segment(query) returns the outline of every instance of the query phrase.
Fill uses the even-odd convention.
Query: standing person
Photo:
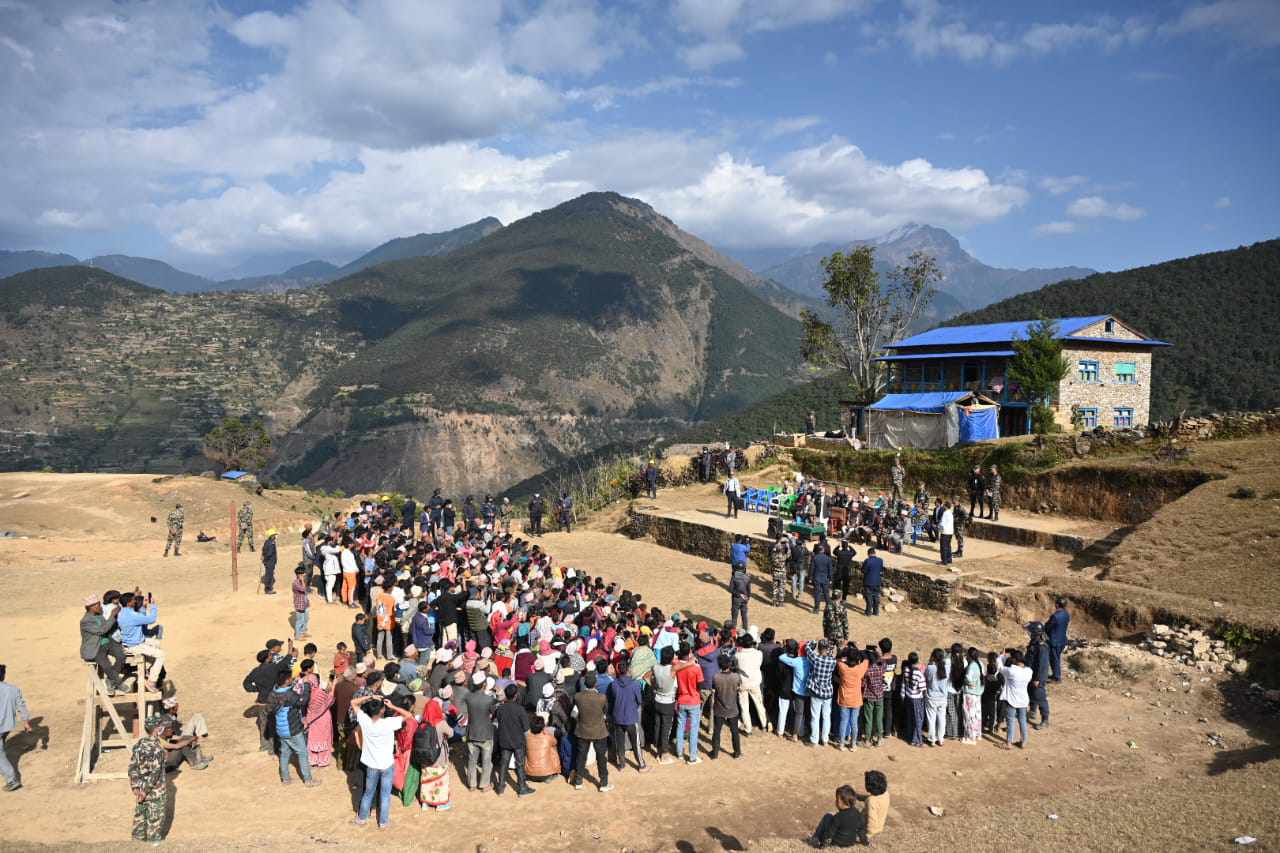
[[[349,608],[354,609],[358,607],[356,600],[356,591],[359,572],[359,568],[353,541],[350,534],[344,534],[341,540],[341,546],[339,554],[339,561],[341,566],[342,582],[341,594],[342,600]]]
[[[842,600],[837,600],[833,597],[828,599],[823,615],[823,635],[838,647],[848,640],[848,623],[847,614]]]
[[[805,713],[809,700],[807,687],[808,665],[807,659],[800,654],[799,643],[793,639],[788,639],[785,644],[785,652],[777,658],[784,667],[784,677],[790,676],[790,706],[794,711],[794,731],[783,735],[787,739],[793,738],[803,741],[805,729]],[[784,724],[787,710],[786,699],[779,699],[778,730],[786,731]]]
[[[514,760],[517,783],[516,792],[519,797],[531,795],[536,792],[527,784],[526,769],[526,735],[529,730],[528,714],[519,700],[519,688],[514,683],[505,685],[504,702],[498,706],[495,713],[498,752],[497,777],[494,791],[500,796],[505,790],[508,766]]]
[[[465,736],[467,758],[465,786],[480,792],[486,791],[493,774],[494,741],[496,734],[493,719],[497,701],[493,694],[483,688],[485,680],[481,673],[479,688],[468,692],[461,703],[460,712],[467,720]]]
[[[748,611],[750,596],[750,581],[745,565],[734,565],[729,583],[729,588],[731,599],[730,615],[727,625],[731,628],[735,626],[737,619],[740,615],[742,628],[745,632],[749,624]]]
[[[926,717],[928,729],[926,743],[930,746],[942,746],[944,742],[947,700],[947,684],[945,655],[942,649],[934,648],[924,673],[926,688]]]
[[[498,517],[503,535],[510,535],[511,523],[513,511],[510,498],[504,496],[498,508]]]
[[[451,728],[444,715],[440,699],[432,699],[427,701],[422,714],[422,720],[415,733],[411,757],[412,764],[419,771],[418,801],[422,810],[446,811],[452,809],[449,782],[449,758],[448,739],[451,733]]]
[[[395,599],[391,592],[393,583],[389,580],[384,582],[383,588],[374,596],[373,605],[376,632],[375,649],[375,656],[388,660],[395,660],[393,635],[395,627]]]
[[[904,497],[904,486],[906,475],[906,471],[902,464],[900,454],[895,454],[893,465],[891,469],[891,480],[892,486],[891,499],[895,507]]]
[[[395,763],[395,736],[410,713],[393,705],[380,694],[373,694],[353,699],[352,704],[361,736],[361,763],[365,770],[365,782],[355,822],[356,826],[366,826],[372,810],[375,792],[378,798],[378,828],[386,828],[390,821],[390,805]],[[387,717],[386,711],[392,712],[395,716]]]
[[[168,803],[165,769],[166,752],[162,740],[169,723],[169,716],[162,714],[151,714],[144,722],[145,735],[137,740],[132,749],[128,769],[130,786],[135,799],[132,834],[133,839],[156,845],[163,840],[162,830]]]
[[[1055,602],[1055,609],[1048,619],[1046,627],[1046,634],[1051,666],[1051,675],[1049,680],[1055,683],[1061,683],[1061,655],[1067,644],[1068,638],[1068,629],[1071,617],[1067,607],[1067,599],[1063,597],[1058,597]]]
[[[293,613],[294,617],[293,623],[295,638],[300,640],[309,638],[309,618],[310,614],[309,589],[306,579],[306,567],[300,563],[295,569],[295,577],[291,585]]]
[[[639,773],[649,770],[641,750],[642,740],[640,726],[644,697],[642,683],[630,675],[628,658],[624,655],[619,659],[617,669],[618,675],[608,687],[607,695],[612,725],[613,751],[619,772],[624,769],[626,748],[629,742],[634,755]]]
[[[246,500],[237,513],[237,550],[241,547],[247,537],[250,552],[255,551],[253,533],[254,512],[251,502]]]
[[[963,558],[964,552],[965,534],[970,517],[957,496],[952,497],[954,535],[954,556]]]
[[[904,664],[902,675],[903,683],[902,691],[905,705],[910,709],[910,745],[923,748],[922,729],[925,716],[925,697],[928,686],[925,675],[921,670],[918,654],[913,651],[908,656]]]
[[[998,521],[1001,502],[1002,479],[997,467],[993,464],[990,468],[990,474],[986,481],[985,489],[988,505],[988,518],[994,521]]]
[[[120,668],[125,658],[124,648],[112,636],[117,630],[117,621],[104,616],[101,600],[96,594],[84,598],[85,613],[80,622],[81,645],[80,654],[82,660],[95,662],[105,675],[109,693],[123,690]]]
[[[738,638],[738,646],[735,657],[738,674],[742,677],[739,695],[739,703],[743,732],[750,736],[752,729],[752,720],[751,709],[753,704],[759,719],[761,729],[768,730],[768,716],[762,692],[763,676],[763,654],[756,644],[753,634],[748,631]]]
[[[792,540],[790,557],[792,580],[792,599],[798,602],[805,589],[810,557],[809,553],[797,534]]]
[[[260,557],[264,571],[262,582],[264,589],[264,594],[275,595],[274,585],[277,562],[277,546],[276,541],[277,531],[274,527],[267,530]]]
[[[775,607],[780,607],[784,605],[787,577],[787,565],[790,555],[790,550],[785,536],[780,534],[770,551],[772,590],[772,602]]]
[[[901,679],[897,676],[898,656],[892,652],[893,644],[891,638],[885,637],[879,640],[876,647],[883,670],[884,697],[883,708],[883,731],[890,736],[897,731],[895,720],[901,716],[899,707],[901,696]]]
[[[739,493],[741,489],[739,480],[731,473],[725,483],[723,489],[727,504],[726,513],[726,518],[738,518],[738,507]]]
[[[806,651],[808,670],[806,688],[809,695],[811,726],[810,745],[826,745],[830,735],[831,722],[830,713],[834,689],[833,680],[836,664],[833,644],[824,638],[815,642],[809,642]]]
[[[729,654],[721,652],[718,659],[719,671],[712,680],[712,688],[714,699],[712,740],[709,757],[713,760],[717,759],[720,751],[721,730],[725,725],[729,727],[733,749],[732,757],[736,760],[742,757],[739,723],[742,710],[739,700],[743,682],[740,674],[734,671],[734,661]],[[746,714],[749,721],[749,708]]]
[[[886,731],[884,724],[885,686],[885,667],[876,649],[869,648],[865,653],[868,666],[863,677],[862,689],[863,697],[863,733],[869,745],[877,748]]]
[[[30,713],[20,689],[6,681],[6,665],[0,665],[0,776],[4,781],[4,791],[13,792],[22,787],[17,775],[16,770],[8,759],[5,749],[7,739],[20,722],[25,732],[30,733],[32,729],[30,722]]]
[[[982,518],[984,509],[984,491],[986,487],[980,466],[975,465],[968,479],[968,492],[970,501],[969,516],[975,518]]]
[[[1000,671],[1001,666],[998,660],[996,651],[988,652],[983,678],[982,709],[982,727],[984,732],[994,734],[998,727],[1000,698],[1003,688],[1003,681]]]
[[[1009,749],[1013,747],[1015,724],[1020,731],[1019,748],[1025,748],[1028,737],[1027,726],[1027,714],[1030,701],[1028,693],[1028,687],[1032,679],[1032,671],[1024,664],[1024,657],[1021,651],[1013,650],[1012,652],[999,658],[1000,671],[1003,681],[1000,699],[1006,705],[1006,741],[1002,748]]]
[[[955,519],[952,504],[948,501],[942,505],[943,509],[938,523],[940,538],[940,553],[942,565],[950,565],[952,561],[952,542],[955,532]]]
[[[417,517],[417,504],[412,494],[409,494],[406,498],[402,508],[402,521],[404,530],[406,535],[410,541],[415,539],[414,523]]]
[[[167,536],[163,556],[168,557],[170,546],[172,545],[175,557],[181,556],[180,550],[185,520],[185,513],[180,502],[168,514],[166,519],[167,527]]]
[[[656,499],[657,489],[659,477],[659,471],[655,463],[655,460],[651,459],[646,467],[644,471],[644,480],[648,493],[649,499]]]
[[[332,533],[329,538],[320,544],[318,549],[322,557],[322,573],[324,580],[324,591],[326,602],[332,604],[334,601],[334,592],[341,570],[340,557],[342,550],[335,542],[335,537]]]
[[[540,494],[535,492],[528,505],[530,534],[539,536],[542,535],[542,517],[545,510],[545,503]]]
[[[575,735],[577,740],[576,763],[573,785],[574,789],[581,789],[586,766],[588,752],[594,750],[597,770],[598,790],[603,793],[613,789],[608,780],[608,752],[607,699],[597,688],[597,673],[588,671],[583,680],[583,689],[579,690],[574,699],[574,705],[577,711],[577,720]],[[695,722],[694,733],[696,738],[697,727]],[[701,701],[699,697],[699,710]]]
[[[984,691],[983,667],[978,648],[971,647],[967,650],[962,691],[963,711],[964,720],[962,742],[971,745],[976,744],[981,737],[983,729],[983,715],[982,702]]]
[[[672,729],[675,717],[677,694],[677,684],[672,666],[675,659],[675,649],[668,646],[661,649],[658,655],[658,662],[652,670],[652,678],[654,713],[656,720],[654,745],[659,764],[670,764],[676,760],[668,754],[671,748]]]
[[[863,581],[864,613],[868,616],[880,616],[880,598],[884,565],[882,560],[877,554],[875,548],[869,548],[867,558],[863,563]]]
[[[817,433],[816,415],[814,411],[810,410],[806,416],[805,421],[805,431],[806,435],[813,435]]]
[[[869,662],[857,648],[850,647],[845,650],[844,659],[837,663],[835,676],[836,688],[836,702],[839,712],[835,742],[837,747],[843,746],[850,751],[855,750],[859,735],[859,719],[864,702],[862,689],[864,677],[869,667]]]
[[[563,492],[557,506],[559,515],[559,520],[561,527],[565,533],[572,533],[572,526],[574,522],[574,505],[572,496],[567,492]]]
[[[849,584],[853,571],[853,562],[857,552],[849,543],[847,538],[842,537],[839,545],[835,550],[833,555],[835,559],[835,571],[833,579],[833,589],[839,589],[842,602],[848,598],[849,592]]]
[[[693,659],[691,646],[686,642],[682,642],[679,647],[678,660],[673,669],[677,685],[676,758],[684,758],[691,764],[701,764],[701,759],[698,753],[698,742],[702,710],[702,699],[699,686],[702,680],[702,669]],[[684,747],[687,730],[690,741],[689,753],[686,759]]]
[[[1027,627],[1029,638],[1029,644],[1025,653],[1025,660],[1033,675],[1028,688],[1029,706],[1028,717],[1038,711],[1039,720],[1031,723],[1033,727],[1038,730],[1049,725],[1050,714],[1046,683],[1050,673],[1050,651],[1044,640],[1043,625],[1039,622],[1030,622]]]
[[[290,784],[290,763],[292,755],[297,755],[300,775],[306,787],[315,787],[320,782],[312,777],[304,723],[304,715],[311,701],[311,686],[304,682],[299,689],[295,689],[291,670],[287,666],[278,672],[275,686],[267,696],[266,704],[269,721],[279,744],[279,770],[282,784]]]
[[[303,681],[310,687],[310,697],[305,713],[304,725],[309,763],[311,767],[327,767],[332,759],[334,736],[334,673],[331,671],[327,682],[322,682],[314,667],[307,667],[304,660]]]
[[[955,642],[950,648],[950,654],[946,658],[947,701],[945,726],[947,739],[959,739],[964,736],[965,724],[963,701],[963,690],[965,682],[966,659],[963,646]]]
[[[832,557],[826,552],[825,548],[816,548],[811,560],[811,574],[814,588],[813,593],[814,602],[813,612],[818,613],[820,609],[820,604],[827,604],[830,599],[830,592],[833,569]]]

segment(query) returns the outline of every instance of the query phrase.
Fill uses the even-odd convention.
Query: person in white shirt
[[[339,556],[342,550],[331,542],[327,542],[318,548],[323,556],[322,572],[325,583],[325,598],[328,603],[333,603],[334,599],[333,595],[340,569]]]
[[[365,769],[365,784],[355,824],[365,826],[371,813],[375,791],[379,797],[378,814],[379,829],[389,826],[391,792],[394,776],[394,752],[396,732],[403,727],[405,718],[413,718],[410,713],[392,704],[379,694],[353,699],[352,704],[362,738],[361,761]]]
[[[762,669],[763,657],[762,652],[758,649],[752,632],[747,632],[739,638],[736,659],[741,681],[739,692],[739,702],[742,731],[750,736],[752,729],[751,705],[754,705],[762,729],[768,729],[768,718],[763,701],[762,688]]]
[[[738,479],[731,474],[724,485],[723,491],[727,500],[727,507],[726,518],[732,517],[736,518],[738,514],[739,493],[741,488]]]
[[[341,593],[343,602],[353,609],[358,606],[355,599],[359,569],[353,543],[346,537],[342,544],[340,559],[342,574],[342,589]]]
[[[1021,739],[1018,744],[1018,748],[1025,748],[1028,736],[1027,714],[1029,703],[1028,687],[1033,675],[1032,670],[1024,664],[1022,651],[1014,650],[1012,652],[999,658],[1004,683],[1000,698],[1006,705],[1007,740],[1004,749],[1010,749],[1013,744],[1015,720],[1020,728]]]
[[[952,564],[952,545],[955,528],[952,504],[948,501],[943,506],[943,511],[939,523],[941,565],[948,565]]]

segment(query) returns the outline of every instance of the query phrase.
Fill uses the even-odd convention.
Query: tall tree
[[[266,463],[271,451],[270,438],[260,420],[246,421],[234,416],[228,416],[203,437],[203,454],[208,458],[220,463],[229,469],[259,469]]]
[[[1070,364],[1063,355],[1063,342],[1057,338],[1058,328],[1053,321],[1042,316],[1028,328],[1027,338],[1013,340],[1012,345],[1015,355],[1009,364],[1008,375],[1009,382],[1018,384],[1032,408],[1031,415],[1033,431],[1041,435],[1053,430],[1054,418],[1050,406],[1057,394],[1060,384],[1070,371]]]
[[[848,376],[852,392],[859,400],[872,401],[879,396],[885,385],[884,363],[876,361],[886,344],[902,338],[931,300],[942,277],[936,261],[931,255],[918,251],[911,254],[906,265],[897,266],[884,282],[874,265],[874,246],[859,246],[847,254],[838,252],[824,259],[826,301],[836,315],[830,323],[807,309],[800,314],[803,325],[802,356],[809,365],[822,368],[838,368]]]

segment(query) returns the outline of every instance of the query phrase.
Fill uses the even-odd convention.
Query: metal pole
[[[235,502],[229,503],[230,511],[230,531],[231,553],[231,575],[233,592],[238,591],[238,544],[236,535],[237,531],[236,526],[236,511]]]

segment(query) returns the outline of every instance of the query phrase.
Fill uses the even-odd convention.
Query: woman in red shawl
[[[311,669],[303,675],[303,680],[311,685],[311,694],[304,720],[310,763],[312,767],[324,767],[329,765],[332,759],[334,727],[332,708],[334,703],[334,673],[330,673],[328,682],[324,685],[320,681],[319,676]]]
[[[448,739],[453,733],[445,719],[439,699],[429,699],[425,704],[421,718],[408,719],[396,735],[394,787],[400,789],[402,801],[406,806],[411,804],[415,796],[424,811],[434,808],[439,811],[449,810],[451,806],[448,772],[449,753]],[[412,761],[412,748],[414,736],[423,725],[435,727],[440,744],[437,760],[431,765],[419,766]]]

